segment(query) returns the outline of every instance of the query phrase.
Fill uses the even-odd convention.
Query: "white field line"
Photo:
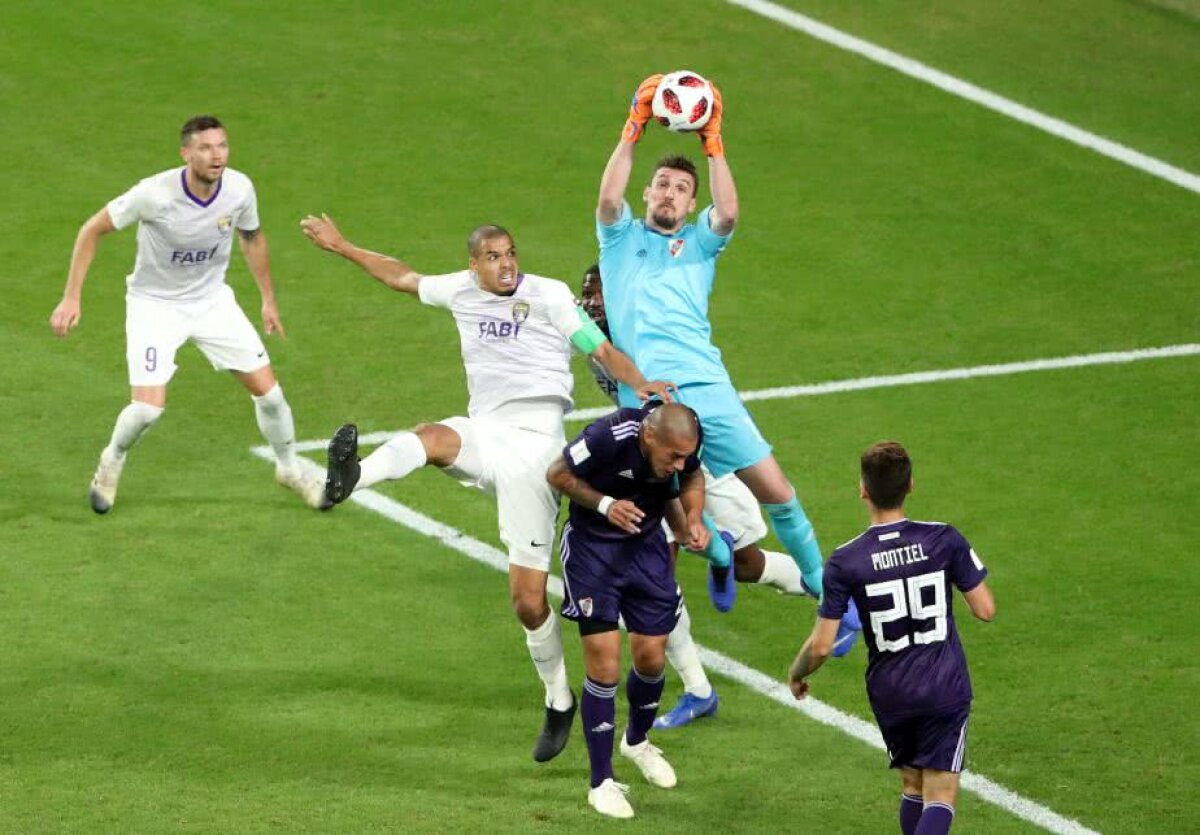
[[[823,395],[879,388],[904,386],[983,377],[988,377],[1098,365],[1116,364],[1200,354],[1200,343],[1191,343],[1154,348],[1078,355],[1008,363],[831,381],[822,383],[744,391],[738,394],[743,401],[768,400]],[[611,412],[611,406],[573,411],[566,416],[567,421],[593,420]],[[360,434],[360,444],[369,445],[383,443],[396,435],[396,430]],[[298,441],[296,448],[299,452],[320,450],[326,448],[327,440]]]
[[[1200,176],[1043,113],[902,55],[847,33],[768,0],[726,0],[732,5],[740,7],[829,44],[856,54],[1023,123],[1101,154],[1193,192],[1200,193]]]
[[[697,645],[703,663],[706,667],[820,723],[835,728],[880,750],[885,750],[880,733],[874,725],[811,697],[797,703],[783,683],[719,652]],[[354,492],[350,500],[395,522],[430,538],[470,558],[501,572],[509,570],[507,556],[498,549],[370,489]],[[1097,833],[974,772],[963,771],[961,782],[963,788],[1020,818],[1054,833]],[[548,579],[548,593],[561,599],[563,595],[561,578],[551,575]],[[273,461],[273,455],[268,447],[257,447],[251,451],[264,460]],[[301,458],[302,466],[315,472],[322,469],[309,459]]]

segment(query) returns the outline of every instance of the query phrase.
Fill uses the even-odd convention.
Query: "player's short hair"
[[[598,263],[594,263],[583,272],[581,279],[581,288],[588,278],[593,277],[600,279],[600,271]]]
[[[495,238],[506,237],[513,242],[513,236],[503,227],[493,224],[485,224],[475,228],[470,234],[467,241],[468,252],[471,257],[479,255],[484,241]]]
[[[187,145],[194,134],[212,129],[224,129],[223,125],[217,117],[210,115],[199,115],[191,118],[182,125],[180,138],[181,142],[181,147]]]
[[[676,154],[663,156],[656,164],[654,171],[655,173],[662,168],[667,168],[675,170],[679,170],[689,174],[693,182],[693,188],[692,193],[694,197],[698,190],[698,174],[696,166],[689,158]]]
[[[912,470],[911,459],[902,445],[895,441],[883,441],[873,445],[862,454],[861,461],[862,482],[872,505],[881,510],[897,509],[902,506],[911,486]]]

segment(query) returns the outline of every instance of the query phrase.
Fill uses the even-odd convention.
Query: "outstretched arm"
[[[655,395],[667,403],[674,401],[670,391],[677,388],[674,383],[663,381],[648,381],[628,356],[617,348],[610,341],[604,340],[589,355],[599,362],[615,380],[632,388],[639,398],[644,401]]]
[[[287,337],[280,319],[274,292],[270,270],[268,246],[265,235],[259,228],[254,230],[239,230],[239,243],[248,266],[260,291],[261,299],[261,312],[264,330],[267,335],[278,332],[281,337]]]
[[[625,191],[631,176],[635,144],[643,134],[647,123],[652,116],[651,104],[656,90],[663,76],[657,73],[643,80],[634,95],[629,114],[620,139],[607,164],[602,177],[597,208],[597,218],[602,224],[611,225],[620,217]]]
[[[805,679],[822,666],[831,654],[836,638],[840,620],[819,617],[812,633],[795,658],[789,670],[789,686],[795,698],[802,699],[808,693],[809,685]]]
[[[356,264],[375,279],[394,290],[414,295],[418,294],[418,286],[423,276],[406,263],[395,258],[358,247],[345,239],[328,215],[323,214],[320,218],[310,215],[301,221],[302,232],[318,247],[339,255]]]
[[[81,226],[74,244],[67,280],[62,299],[51,314],[50,325],[57,336],[63,337],[76,326],[81,318],[81,298],[82,288],[95,255],[98,239],[116,229],[107,207],[98,211]]]

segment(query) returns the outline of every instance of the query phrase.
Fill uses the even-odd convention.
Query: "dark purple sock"
[[[954,809],[946,804],[934,802],[925,806],[918,825],[915,831],[915,835],[946,835],[950,830],[954,815]]]
[[[581,713],[585,738],[591,769],[591,787],[595,788],[605,780],[613,776],[612,765],[615,719],[615,702],[618,683],[606,684],[596,682],[586,677],[581,702]]]
[[[905,835],[914,835],[923,812],[923,797],[902,793],[899,810],[899,817],[901,832]]]
[[[626,732],[626,741],[631,745],[636,745],[645,740],[657,714],[659,703],[664,687],[664,675],[662,671],[655,677],[646,676],[631,667],[626,683],[626,692],[629,705],[629,720]]]

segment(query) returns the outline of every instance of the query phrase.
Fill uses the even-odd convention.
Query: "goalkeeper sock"
[[[787,554],[771,551],[761,550],[764,558],[764,563],[762,573],[756,583],[769,585],[786,594],[801,595],[805,593],[801,580],[801,572],[795,561]]]
[[[680,678],[686,692],[702,699],[708,699],[712,694],[712,686],[702,665],[690,631],[691,625],[690,614],[685,603],[682,607],[676,626],[669,635],[666,647],[666,654],[669,662]]]
[[[527,647],[537,672],[545,687],[546,693],[545,705],[557,711],[566,711],[573,704],[566,671],[560,622],[552,608],[547,618],[542,624],[533,630],[525,629]]]
[[[727,568],[732,565],[733,557],[732,551],[725,539],[720,536],[720,531],[713,520],[707,513],[703,513],[702,518],[705,526],[711,534],[711,539],[704,553],[709,562],[717,568]]]
[[[616,682],[609,684],[594,681],[589,677],[585,677],[581,705],[581,715],[591,771],[590,786],[595,789],[605,780],[613,777],[612,764],[615,722],[615,699],[618,686]]]
[[[255,408],[256,420],[261,433],[273,449],[278,467],[285,470],[294,471],[298,465],[295,452],[295,432],[293,415],[278,382],[271,390],[260,396],[252,396]]]
[[[126,453],[159,418],[165,409],[139,401],[133,401],[120,412],[116,421],[110,443],[106,449],[110,457],[118,462],[122,462]]]
[[[629,706],[629,716],[625,738],[628,745],[638,745],[645,740],[657,714],[659,703],[664,687],[664,675],[661,670],[656,677],[641,673],[632,665],[626,681],[626,693]]]
[[[369,487],[381,481],[402,479],[427,463],[427,455],[421,439],[413,432],[403,432],[382,445],[360,462],[360,477],[354,489],[358,490]]]
[[[822,589],[823,567],[823,559],[812,525],[795,495],[788,502],[777,504],[764,504],[775,533],[799,567],[803,580],[813,592],[819,595]]]

